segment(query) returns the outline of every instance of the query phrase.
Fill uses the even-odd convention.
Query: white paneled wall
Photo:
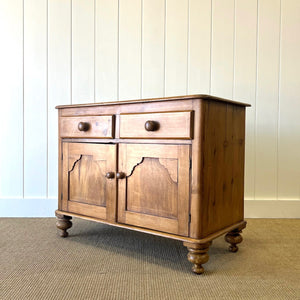
[[[119,72],[119,99],[124,100],[130,98],[141,98],[141,64],[142,26],[142,0],[121,0],[119,3]]]
[[[278,134],[277,138],[278,148],[277,166],[278,170],[277,175],[277,195],[279,199],[286,199],[299,200],[300,196],[300,117],[300,111],[299,107],[300,97],[300,62],[299,55],[300,51],[299,40],[300,18],[300,1],[296,0],[290,0],[281,2],[280,55],[279,92],[278,121]]]
[[[58,170],[57,161],[58,152],[57,139],[58,126],[57,125],[57,111],[53,108],[57,105],[62,104],[67,104],[71,103],[71,29],[71,0],[52,0],[48,2],[48,108],[48,174],[48,197],[55,198],[57,197],[57,174]]]
[[[1,101],[0,116],[1,123],[0,138],[0,216],[51,216],[56,207],[57,189],[57,112],[54,107],[59,104],[94,102],[190,94],[205,93],[250,103],[252,107],[247,110],[247,127],[245,185],[246,217],[300,217],[300,0],[56,0],[0,0],[0,97]]]
[[[165,36],[165,96],[180,95],[188,94],[187,86],[188,46],[187,44],[188,40],[188,18],[189,14],[188,5],[188,0],[166,0],[166,5]]]
[[[24,53],[24,86],[23,103],[24,107],[23,122],[23,145],[24,149],[23,156],[24,171],[23,178],[23,189],[24,197],[39,197],[43,198],[47,197],[48,192],[47,179],[48,168],[47,157],[48,125],[47,127],[48,114],[47,103],[48,99],[47,74],[47,53],[48,49],[47,38],[47,0],[28,0],[24,2]]]
[[[11,1],[0,1],[0,39],[2,42],[0,48],[0,125],[2,128],[0,131],[0,197],[5,199],[10,198],[23,198],[24,174],[24,162],[23,151],[24,147],[23,134],[24,117],[23,112],[23,77],[24,68],[23,61],[24,54],[23,35],[23,0],[13,0]],[[7,200],[2,200],[2,202],[7,202]]]
[[[118,76],[118,64],[119,60],[118,55],[119,43],[118,38],[119,26],[118,15],[119,17],[118,0],[113,0],[109,1],[105,0],[96,0],[95,5],[95,79],[95,97],[96,101],[113,101],[118,98],[119,93],[118,84],[119,83]]]
[[[71,44],[72,58],[71,56],[72,64],[72,103],[80,103],[93,102],[95,99],[95,6],[95,2],[90,0],[71,0],[71,38],[72,42]]]
[[[247,110],[247,116],[246,123],[247,127],[246,136],[247,145],[245,155],[246,159],[245,178],[246,176],[245,189],[245,195],[247,199],[255,199],[255,142],[256,90],[257,54],[256,50],[257,44],[257,0],[240,0],[236,2],[235,9],[235,39],[234,62],[233,97],[235,99],[245,99],[251,106],[251,108]]]
[[[211,61],[211,86],[210,93],[214,95],[221,95],[225,98],[232,99],[233,95],[234,63],[235,46],[234,43],[235,28],[234,24],[235,18],[235,1],[233,0],[222,1],[216,0],[212,0],[212,25],[211,54],[212,52]]]
[[[266,0],[258,2],[258,7],[257,60],[256,118],[256,127],[255,172],[255,197],[266,199],[273,199],[277,197],[277,174],[278,168],[277,164],[278,148],[278,124],[279,120],[278,116],[279,102],[279,73],[280,51],[280,0]]]
[[[142,76],[141,97],[146,98],[164,94],[165,74],[165,2],[160,0],[143,0],[142,21],[142,47],[141,51],[142,55],[141,76]]]
[[[188,49],[188,76],[187,80],[188,88],[188,93],[192,94],[196,94],[200,91],[204,94],[210,94],[211,68],[211,25],[212,23],[211,14],[212,0],[189,0],[189,8]]]

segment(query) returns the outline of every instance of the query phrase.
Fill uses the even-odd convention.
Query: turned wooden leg
[[[241,243],[243,240],[242,236],[239,234],[243,231],[237,229],[227,233],[225,236],[225,241],[229,243],[229,251],[232,252],[236,252],[238,251],[238,247],[237,244]]]
[[[212,242],[208,242],[203,244],[196,244],[185,242],[184,241],[184,246],[186,246],[189,252],[188,253],[187,257],[189,261],[193,264],[192,271],[197,274],[202,274],[204,271],[202,264],[206,263],[209,259],[208,251],[210,246]]]
[[[67,229],[71,228],[72,226],[72,222],[70,221],[72,218],[72,217],[59,214],[56,213],[57,221],[56,220],[56,225],[59,230],[59,235],[62,237],[67,237],[68,235]]]

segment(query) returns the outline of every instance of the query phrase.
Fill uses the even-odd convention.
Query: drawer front
[[[113,114],[108,116],[100,116],[64,117],[60,117],[60,137],[79,138],[114,138],[114,118]]]
[[[192,139],[193,116],[192,111],[185,111],[181,112],[167,112],[153,113],[131,114],[120,114],[120,138],[147,138],[170,139]]]

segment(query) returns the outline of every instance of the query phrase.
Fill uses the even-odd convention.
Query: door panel
[[[116,197],[116,179],[106,179],[106,172],[115,172],[116,168],[116,145],[79,143],[63,143],[63,199],[62,204],[64,210],[80,214],[108,220],[115,221]]]
[[[172,179],[168,170],[162,163],[161,165],[159,158],[153,158],[145,157],[139,165],[134,170],[134,175],[127,177],[127,190],[132,192],[127,194],[127,211],[142,213],[169,218],[177,218],[177,207],[178,197],[177,190],[178,188],[177,175],[175,180]],[[173,162],[174,168],[169,168],[171,172],[177,173],[177,159],[169,159]],[[142,186],[142,189],[136,189],[137,186]],[[149,180],[149,178],[154,178],[157,180]]]
[[[72,169],[69,172],[69,198],[70,200],[93,205],[106,206],[106,197],[105,199],[106,189],[105,170],[107,169],[105,160],[97,160],[91,155],[81,155],[77,160],[77,156],[69,155],[69,165],[73,165]]]
[[[189,227],[189,145],[160,145],[130,144],[119,144],[119,172],[124,172],[127,176],[123,179],[119,180],[119,197],[118,220],[120,222],[137,226],[150,228],[156,230],[187,236]]]

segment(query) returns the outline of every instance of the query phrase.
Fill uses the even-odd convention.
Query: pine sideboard
[[[179,240],[188,248],[188,259],[192,264],[192,272],[199,274],[204,272],[203,264],[209,260],[208,250],[214,239],[224,234],[230,251],[236,252],[242,239],[241,232],[246,226],[244,218],[244,166],[245,132],[245,109],[248,104],[228,100],[206,95],[190,95],[175,97],[57,106],[59,117],[59,197],[56,224],[62,237],[68,237],[67,230],[72,226],[71,217],[76,217]]]

